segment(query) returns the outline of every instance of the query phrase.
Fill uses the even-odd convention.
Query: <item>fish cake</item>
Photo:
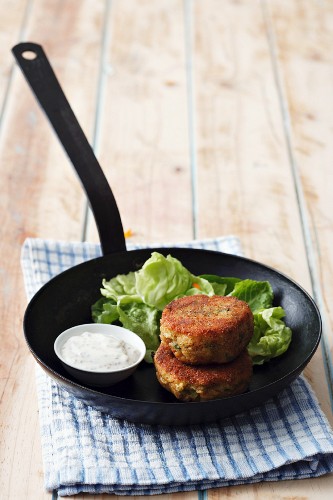
[[[247,303],[234,297],[216,296],[199,295],[187,296],[172,301],[163,309],[160,325],[160,337],[163,342],[168,345],[176,357],[181,361],[191,364],[226,363],[231,361],[237,357],[247,345],[253,336],[254,326],[253,314]]]
[[[234,360],[225,364],[197,365],[197,366],[185,364],[175,357],[169,347],[162,342],[154,355],[154,362],[157,378],[162,387],[169,391],[178,399],[184,401],[203,401],[228,397],[240,394],[247,390],[253,373],[252,366],[252,361],[246,349]]]

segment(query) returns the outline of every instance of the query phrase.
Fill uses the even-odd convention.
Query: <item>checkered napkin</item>
[[[203,489],[264,481],[316,477],[333,471],[333,434],[306,380],[301,376],[286,389],[263,405],[217,423],[184,427],[150,426],[115,419],[84,404],[58,386],[37,366],[37,385],[45,479],[45,485],[48,490],[57,490],[59,495],[71,495],[83,492],[94,493],[113,493],[119,495],[146,495]],[[23,246],[22,263],[28,298],[32,296],[42,284],[61,271],[100,254],[100,246],[87,243],[65,243],[28,238]],[[239,242],[234,236],[212,240],[196,241],[179,246],[207,248],[237,254],[241,253]]]

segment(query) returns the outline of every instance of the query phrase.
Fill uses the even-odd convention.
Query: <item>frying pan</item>
[[[86,262],[71,268],[53,278],[40,289],[28,304],[24,317],[24,332],[26,341],[32,354],[48,375],[71,394],[99,410],[111,414],[113,417],[146,424],[175,425],[200,424],[225,418],[259,405],[276,394],[291,383],[301,372],[314,354],[321,336],[321,319],[317,306],[307,292],[291,279],[274,269],[253,260],[210,250],[178,248],[153,248],[127,251],[121,219],[114,197],[100,166],[65,96],[41,46],[30,42],[17,44],[12,50],[17,62],[46,114],[66,151],[81,181],[88,198],[97,225],[103,256]],[[91,322],[91,306],[100,296],[99,290],[103,279],[139,269],[150,256],[153,250],[165,255],[170,254],[178,259],[195,275],[212,274],[269,281],[273,288],[276,305],[280,305],[286,310],[286,322],[293,330],[293,339],[287,352],[262,366],[255,367],[253,377],[248,391],[242,395],[202,402],[181,402],[161,387],[157,381],[153,366],[144,362],[129,379],[109,388],[99,389],[81,384],[65,372],[53,349],[54,340],[63,330],[78,324]]]

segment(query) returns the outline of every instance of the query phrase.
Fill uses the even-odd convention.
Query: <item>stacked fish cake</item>
[[[154,356],[154,362],[158,380],[163,387],[174,394],[176,398],[185,401],[201,401],[231,396],[244,392],[248,388],[252,375],[252,362],[246,348],[253,335],[254,326],[253,315],[247,303],[234,297],[212,296],[198,294],[175,299],[165,307],[162,314],[160,328],[161,343]]]

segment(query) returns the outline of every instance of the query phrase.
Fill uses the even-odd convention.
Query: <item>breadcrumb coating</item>
[[[191,364],[228,363],[237,357],[247,345],[252,338],[254,326],[253,315],[247,303],[234,297],[211,296],[201,295],[188,296],[176,299],[166,306],[162,314],[160,326],[161,340],[168,345],[176,357],[183,362]]]
[[[245,392],[249,385],[252,375],[252,361],[245,348],[234,361],[224,364],[215,364],[195,366],[186,364],[182,362],[174,356],[170,348],[162,342],[156,352],[154,357],[154,361],[157,377],[161,385],[167,390],[174,394],[177,399],[185,401],[202,401],[232,396]]]

